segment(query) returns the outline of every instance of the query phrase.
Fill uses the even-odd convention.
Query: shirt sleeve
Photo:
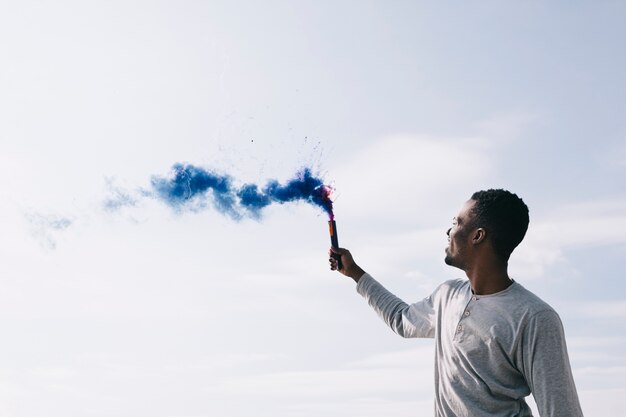
[[[371,307],[375,310],[382,320],[395,332],[399,335],[406,338],[433,338],[435,333],[435,311],[433,307],[432,296],[421,301],[410,305],[400,299],[386,289],[366,272],[360,279],[357,285],[357,292],[363,296]]]
[[[528,321],[523,337],[523,371],[536,403],[541,417],[579,417],[583,416],[573,378],[568,355],[562,323],[557,313],[552,310],[547,310],[536,314]]]

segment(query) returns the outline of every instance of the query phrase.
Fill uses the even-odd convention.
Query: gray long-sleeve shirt
[[[524,398],[532,392],[541,417],[578,417],[582,414],[570,367],[562,324],[558,315],[548,304],[516,282],[503,291],[488,295],[474,295],[467,280],[454,280],[443,283],[427,298],[410,306],[392,294],[366,273],[357,283],[357,290],[396,333],[404,337],[434,338],[436,345],[435,368],[435,416],[440,417],[476,417],[480,416],[525,417],[533,415]]]

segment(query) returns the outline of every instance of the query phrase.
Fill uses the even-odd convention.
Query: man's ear
[[[483,242],[486,238],[486,233],[485,229],[481,228],[477,228],[473,233],[472,239],[472,243],[474,244],[478,244]]]

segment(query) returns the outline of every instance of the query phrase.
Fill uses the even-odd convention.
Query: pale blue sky
[[[151,175],[166,175],[173,163],[188,162],[234,176],[237,181],[264,184],[268,178],[287,179],[304,165],[312,165],[337,189],[335,207],[340,241],[366,270],[409,303],[428,295],[440,281],[463,275],[443,264],[444,233],[464,201],[478,188],[504,187],[518,193],[530,206],[531,224],[527,237],[510,262],[512,276],[554,306],[562,317],[585,416],[617,416],[626,390],[626,302],[623,263],[626,253],[626,98],[625,75],[626,3],[620,1],[528,2],[337,2],[63,1],[48,3],[29,1],[0,1],[0,223],[0,414],[4,416],[353,416],[432,415],[434,350],[432,340],[404,340],[391,333],[356,293],[352,281],[327,270],[328,232],[324,212],[306,204],[268,207],[262,220],[233,221],[212,210],[178,214],[150,199],[112,214],[101,207],[116,186],[129,191],[148,186]]]

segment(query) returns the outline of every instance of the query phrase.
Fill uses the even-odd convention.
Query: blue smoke
[[[196,206],[205,207],[208,200],[220,212],[236,219],[246,216],[259,218],[262,209],[273,203],[285,204],[290,202],[303,201],[321,208],[333,219],[332,202],[330,198],[331,188],[325,185],[321,179],[314,176],[309,168],[305,168],[285,184],[281,184],[275,180],[271,180],[262,188],[255,184],[245,184],[240,187],[234,186],[231,176],[219,174],[190,164],[183,164],[177,163],[172,167],[173,177],[152,177],[151,182],[154,196],[177,209]]]
[[[157,197],[174,207],[180,209],[192,201],[200,201],[203,205],[208,193],[211,191],[213,203],[218,210],[235,218],[240,217],[236,208],[236,197],[233,192],[232,181],[230,177],[224,175],[220,175],[189,164],[175,164],[172,168],[174,175],[172,178],[153,177],[151,181],[152,187],[155,192]]]

